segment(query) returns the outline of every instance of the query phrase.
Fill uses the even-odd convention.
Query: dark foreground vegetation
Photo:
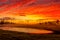
[[[60,21],[58,19],[57,21],[47,22],[41,23],[34,25],[23,25],[11,23],[2,21],[0,23],[0,27],[7,27],[5,26],[10,27],[21,27],[30,28],[43,29],[50,30],[54,32],[53,34],[32,34],[19,32],[10,31],[4,30],[0,30],[0,40],[60,40]]]
[[[32,34],[19,32],[10,31],[0,30],[0,40],[60,40],[60,34]]]

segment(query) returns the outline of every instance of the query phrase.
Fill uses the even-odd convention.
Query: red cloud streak
[[[17,15],[36,15],[37,14],[37,15],[41,15],[42,14],[44,16],[49,18],[50,17],[52,19],[54,18],[54,19],[59,19],[60,18],[60,3],[58,3],[58,1],[56,2],[54,0],[53,1],[50,0],[49,2],[48,0],[45,1],[44,0],[40,2],[39,0],[39,3],[37,2],[37,0],[21,0],[20,2],[19,0],[17,1],[17,0],[10,0],[10,3],[8,2],[9,0],[7,1],[7,0],[0,0],[0,14],[1,16],[6,16],[7,13],[8,15],[11,14],[11,15],[16,15],[17,14]],[[43,2],[45,2],[43,3]],[[46,4],[46,3],[48,3]],[[13,2],[13,3],[12,3]],[[37,3],[36,2],[37,2]],[[42,3],[41,3],[42,2]],[[45,3],[45,4],[44,4]],[[4,15],[3,14],[4,14]]]

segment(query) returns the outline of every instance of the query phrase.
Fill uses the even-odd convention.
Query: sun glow
[[[24,16],[16,16],[15,19],[17,19],[13,22],[19,23],[23,24],[21,23],[28,24],[34,24],[39,23],[39,20],[42,19],[47,19],[42,16],[34,15],[26,15]]]
[[[22,19],[29,20],[34,20],[43,19],[43,18],[36,15],[27,15]]]

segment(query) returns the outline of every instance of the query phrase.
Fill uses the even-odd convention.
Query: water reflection
[[[49,33],[53,33],[53,31],[44,30],[40,29],[39,31],[39,29],[29,28],[24,28],[12,27],[0,27],[0,29],[4,30],[15,31],[20,32],[31,33],[43,34]]]

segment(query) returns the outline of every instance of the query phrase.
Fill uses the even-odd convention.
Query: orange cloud
[[[6,4],[4,5],[1,3],[3,6],[0,7],[0,15],[2,15],[2,16],[10,16],[11,15],[11,16],[16,16],[17,15],[17,16],[25,16],[25,15],[40,15],[40,16],[43,16],[47,18],[50,18],[53,19],[54,18],[55,19],[55,18],[58,18],[59,19],[60,18],[60,14],[59,13],[60,13],[60,6],[59,6],[59,1],[56,2],[56,0],[53,0],[53,1],[50,0],[50,1],[47,0],[45,1],[45,0],[43,0],[41,1],[41,0],[25,0],[25,1],[24,0],[23,1],[21,0],[20,2],[19,0],[14,0],[13,1],[12,0],[9,3],[5,0],[4,3],[8,3],[8,4]],[[12,4],[11,2],[13,2]],[[0,1],[3,2],[3,1]],[[16,1],[17,1],[17,2]],[[15,3],[16,2],[16,3]],[[41,3],[42,2],[42,3]],[[3,15],[4,14],[4,15]]]

